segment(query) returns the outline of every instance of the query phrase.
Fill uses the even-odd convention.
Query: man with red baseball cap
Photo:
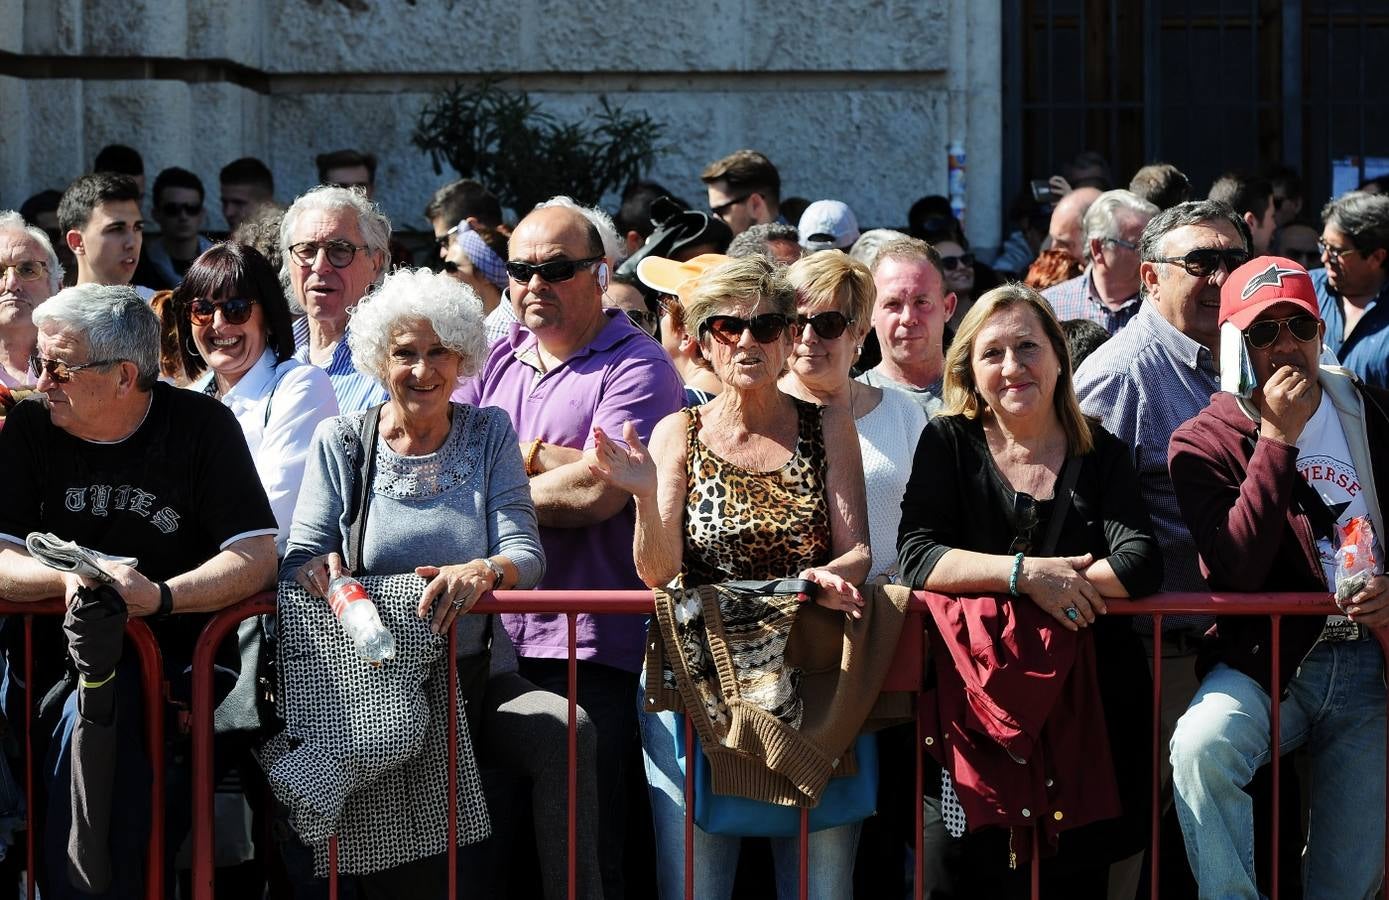
[[[1282,753],[1304,744],[1310,748],[1310,813],[1303,889],[1307,898],[1370,897],[1384,875],[1381,854],[1346,850],[1384,846],[1385,694],[1383,654],[1370,629],[1389,625],[1389,581],[1383,573],[1385,518],[1375,486],[1389,483],[1389,393],[1362,385],[1344,368],[1319,366],[1324,326],[1308,271],[1288,258],[1262,256],[1238,267],[1222,285],[1218,321],[1238,328],[1255,384],[1248,397],[1218,392],[1203,411],[1177,429],[1169,446],[1169,466],[1178,501],[1212,590],[1255,592],[1324,592],[1336,589],[1338,549],[1352,520],[1373,526],[1373,577],[1337,600],[1345,616],[1285,618],[1279,647]],[[1258,898],[1253,857],[1253,800],[1243,789],[1270,756],[1271,626],[1263,617],[1219,617],[1200,660],[1202,683],[1171,739],[1174,799],[1201,897]]]

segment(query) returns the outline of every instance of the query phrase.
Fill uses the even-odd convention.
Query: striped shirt
[[[1144,302],[1129,326],[1094,351],[1075,372],[1074,387],[1084,413],[1099,418],[1105,428],[1129,445],[1143,496],[1165,563],[1162,590],[1203,592],[1209,589],[1200,572],[1198,555],[1178,505],[1168,468],[1168,445],[1175,429],[1206,407],[1219,388],[1219,376],[1211,351],[1186,335],[1161,316],[1153,302]],[[1208,626],[1213,617],[1166,616],[1164,630]]]
[[[1101,324],[1112,337],[1136,316],[1141,306],[1141,295],[1137,292],[1116,309],[1109,307],[1100,299],[1093,282],[1093,266],[1089,266],[1081,275],[1053,286],[1041,292],[1050,305],[1058,320],[1086,319]]]
[[[348,342],[348,331],[344,330],[327,365],[320,367],[328,374],[341,414],[345,415],[365,410],[386,401],[388,396],[385,390],[375,378],[359,371],[355,368]],[[307,317],[302,317],[295,322],[293,329],[296,350],[293,358],[301,362],[313,364],[309,357]]]

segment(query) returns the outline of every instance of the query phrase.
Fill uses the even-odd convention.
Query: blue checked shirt
[[[1116,310],[1109,307],[1100,299],[1094,286],[1092,276],[1093,266],[1088,266],[1081,275],[1053,286],[1041,292],[1050,305],[1058,320],[1085,319],[1099,323],[1112,336],[1131,321],[1137,314],[1142,304],[1141,295],[1137,292]]]
[[[1344,366],[1350,370],[1365,383],[1383,388],[1389,388],[1389,279],[1378,294],[1370,302],[1348,338],[1343,338],[1345,322],[1339,295],[1333,292],[1327,284],[1327,273],[1324,269],[1311,270],[1310,274],[1326,327],[1325,343]]]
[[[1160,315],[1154,303],[1144,301],[1130,324],[1088,356],[1074,375],[1074,384],[1083,412],[1100,419],[1104,427],[1130,446],[1141,489],[1165,562],[1162,591],[1205,591],[1209,588],[1200,573],[1197,550],[1180,511],[1168,469],[1168,444],[1177,427],[1203,410],[1220,387],[1218,373],[1211,351],[1182,333]],[[1214,617],[1170,616],[1164,619],[1164,631],[1209,626]],[[1149,619],[1136,621],[1139,630],[1151,630]]]
[[[374,377],[359,372],[354,366],[348,342],[348,332],[345,330],[327,366],[321,367],[328,375],[342,415],[359,412],[386,401],[388,396],[385,390]],[[307,318],[302,317],[295,322],[293,329],[296,350],[293,358],[301,362],[312,364],[309,355]]]

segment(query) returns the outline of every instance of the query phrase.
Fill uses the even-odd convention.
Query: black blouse
[[[1021,529],[1014,513],[1015,495],[993,462],[981,421],[958,415],[933,417],[919,441],[902,506],[898,540],[899,564],[903,582],[919,589],[944,554],[952,549],[1006,555]],[[1117,438],[1091,421],[1094,449],[1082,459],[1071,507],[1050,556],[1076,556],[1091,552],[1096,560],[1106,559],[1132,598],[1158,591],[1163,575],[1162,559],[1139,489],[1128,448]],[[1038,502],[1039,519],[1032,533],[1034,547],[1042,544],[1054,503]]]

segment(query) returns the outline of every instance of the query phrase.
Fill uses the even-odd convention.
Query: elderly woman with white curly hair
[[[280,576],[324,597],[331,581],[344,571],[343,550],[348,544],[359,464],[348,451],[359,444],[364,417],[379,415],[374,446],[362,448],[375,456],[366,520],[356,575],[415,572],[428,582],[416,610],[440,634],[458,622],[458,663],[473,744],[502,768],[521,768],[534,782],[532,802],[547,896],[565,895],[567,707],[563,699],[539,690],[515,674],[515,657],[502,628],[491,626],[491,616],[463,616],[489,590],[532,587],[543,574],[544,558],[518,440],[507,415],[498,409],[454,403],[449,399],[460,380],[475,373],[486,352],[481,303],[472,289],[444,275],[409,269],[396,271],[354,308],[348,340],[356,367],[383,385],[388,401],[370,410],[325,420],[315,434]],[[580,817],[579,880],[597,885],[595,847]],[[580,716],[580,750],[592,764],[595,742],[587,716]],[[595,814],[594,784],[581,776],[579,806],[582,814]],[[393,895],[413,880],[410,874],[392,871]],[[494,808],[494,819],[508,811]]]

